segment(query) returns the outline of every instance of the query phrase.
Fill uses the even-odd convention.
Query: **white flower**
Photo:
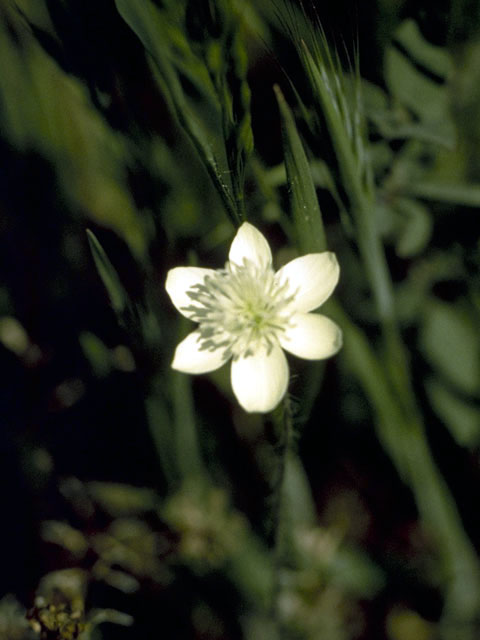
[[[225,268],[217,270],[193,267],[178,267],[168,271],[166,289],[174,305],[183,315],[199,324],[198,328],[187,336],[177,347],[172,365],[173,369],[192,374],[200,374],[215,370],[232,358],[231,375],[232,388],[241,406],[248,412],[267,412],[276,407],[286,392],[289,376],[288,364],[282,349],[302,358],[312,360],[328,358],[336,353],[342,345],[342,334],[340,328],[326,316],[309,313],[325,302],[332,293],[339,279],[339,266],[334,254],[330,252],[310,254],[294,259],[275,273],[272,267],[272,253],[264,236],[249,223],[244,223],[239,229],[232,243]]]

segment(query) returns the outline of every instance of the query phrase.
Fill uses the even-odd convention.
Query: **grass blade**
[[[293,219],[297,236],[297,243],[302,253],[318,252],[326,250],[326,239],[322,216],[319,205],[308,161],[290,109],[285,100],[280,88],[276,85],[275,90],[283,125],[283,138],[286,172],[290,193]]]
[[[127,306],[127,295],[115,269],[109,259],[97,238],[91,230],[87,229],[87,235],[89,244],[97,270],[109,296],[112,306],[116,314],[121,318]]]

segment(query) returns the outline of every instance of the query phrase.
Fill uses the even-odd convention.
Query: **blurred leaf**
[[[367,114],[378,112],[383,112],[389,110],[389,98],[385,90],[363,78],[361,79],[362,88],[362,92],[364,104]]]
[[[389,614],[386,623],[386,628],[388,636],[388,640],[435,640],[438,636],[438,630],[434,624],[424,619],[415,611],[405,609],[396,606]]]
[[[480,163],[478,151],[480,140],[480,125],[478,116],[480,104],[480,41],[477,33],[469,40],[462,41],[462,35],[456,32],[453,22],[450,26],[452,39],[460,36],[459,41],[451,49],[455,67],[450,82],[450,100],[452,113],[458,129],[466,175],[478,182],[480,178]],[[470,0],[455,0],[452,15],[456,14],[457,20],[461,16],[460,21],[470,29],[478,22],[478,11]]]
[[[285,163],[288,183],[290,191],[292,213],[296,231],[298,246],[302,253],[309,253],[322,251],[326,250],[326,240],[322,217],[308,161],[295,125],[295,121],[279,87],[275,86],[275,90],[283,125],[283,136]]]
[[[250,529],[248,522],[244,516],[230,506],[228,496],[224,490],[205,483],[187,481],[180,490],[169,498],[163,508],[162,514],[173,529],[179,536],[178,550],[179,558],[193,570],[200,575],[214,571],[223,570],[241,591],[244,598],[260,609],[268,607],[272,590],[272,575],[271,559],[259,541]]]
[[[127,299],[127,295],[123,286],[121,283],[117,273],[99,242],[91,230],[87,229],[88,242],[90,246],[97,270],[108,293],[112,306],[117,315],[121,317],[126,308],[128,303]]]
[[[125,594],[132,594],[136,592],[140,589],[140,582],[134,577],[124,571],[110,568],[112,567],[105,568],[102,563],[97,563],[94,568],[93,574],[96,579],[101,580],[110,586]]]
[[[42,523],[42,538],[46,541],[61,546],[65,549],[77,559],[82,559],[85,555],[88,549],[88,543],[83,533],[65,523],[57,521],[46,521]]]
[[[171,378],[174,419],[175,428],[174,433],[176,445],[176,458],[181,476],[184,480],[190,476],[199,476],[205,473],[205,468],[200,448],[199,438],[190,378],[184,374],[172,371]]]
[[[345,208],[336,187],[332,172],[325,161],[316,159],[310,162],[310,168],[313,181],[316,187],[318,187],[329,190],[332,196],[335,200],[340,210]]]
[[[88,492],[95,501],[106,511],[113,517],[122,517],[142,514],[155,508],[157,504],[158,498],[154,491],[150,489],[131,486],[126,484],[103,482],[92,482],[86,484]]]
[[[465,400],[449,390],[447,386],[432,378],[426,381],[426,389],[433,408],[439,417],[449,429],[456,442],[461,446],[473,449],[479,445],[480,441],[480,408]]]
[[[10,594],[5,594],[0,600],[0,640],[34,640],[38,637],[30,627],[26,618],[26,613],[24,608],[16,599],[14,595]]]
[[[340,586],[358,597],[370,599],[374,597],[385,585],[385,576],[382,570],[372,562],[372,560],[363,552],[357,548],[342,545],[335,554],[329,567],[329,572],[331,577],[332,583]]]
[[[395,34],[395,40],[401,44],[404,49],[408,51],[413,60],[441,78],[447,79],[453,70],[452,61],[450,56],[445,48],[440,46],[436,46],[432,44],[424,38],[416,22],[411,19],[407,19],[400,25]]]
[[[176,493],[171,495],[161,509],[161,514],[170,526],[179,536],[178,552],[181,560],[190,565],[193,570],[201,574],[223,567],[233,553],[243,548],[248,529],[247,522],[242,515],[231,508],[226,492],[222,489],[197,480],[188,479]]]
[[[169,20],[165,11],[149,0],[139,3],[133,3],[128,0],[116,0],[117,9],[125,21],[137,35],[154,62],[158,80],[180,124],[185,130],[200,156],[223,202],[227,212],[234,223],[240,222],[241,216],[237,208],[232,188],[231,171],[227,158],[222,128],[221,110],[214,86],[204,63],[193,52],[186,36],[174,20]],[[195,89],[202,100],[194,100],[189,97],[181,83],[186,79]]]
[[[204,59],[216,91],[222,116],[223,135],[225,143],[226,158],[229,167],[233,192],[240,217],[244,216],[244,177],[246,161],[253,150],[253,137],[250,112],[250,91],[247,81],[248,58],[241,31],[243,25],[242,12],[237,12],[231,0],[217,0],[213,3],[208,0],[189,0],[186,12],[187,26],[190,22],[190,36],[196,39],[196,45]]]
[[[41,578],[36,594],[39,597],[43,599],[46,608],[50,605],[67,605],[72,612],[78,611],[83,613],[85,606],[85,600],[88,583],[88,574],[85,570],[77,568],[70,568],[50,572]]]
[[[427,358],[434,367],[462,392],[469,394],[480,394],[480,353],[479,332],[470,315],[458,307],[437,301],[433,301],[425,308],[425,316],[420,336],[421,347]]]
[[[284,495],[286,516],[290,521],[292,525],[314,526],[316,520],[316,514],[314,500],[310,484],[305,470],[300,460],[297,456],[291,453],[287,457],[285,465]]]
[[[42,0],[14,0],[15,5],[23,15],[28,16],[29,21],[43,28],[48,28],[49,30],[53,30],[53,28],[46,3]]]
[[[0,317],[0,343],[18,356],[21,356],[25,354],[31,343],[28,335],[24,328],[16,318],[9,316]]]
[[[149,308],[143,303],[132,303],[116,271],[98,240],[91,230],[87,229],[87,237],[97,270],[106,289],[112,306],[117,316],[119,323],[129,331],[133,339],[140,343],[149,347],[155,346],[160,334],[158,320]],[[131,371],[135,369],[135,362],[131,353],[125,346],[119,345],[113,353],[108,353],[108,360],[122,370]],[[99,348],[98,341],[94,346],[91,339],[84,340],[82,346],[92,349],[92,347]],[[95,357],[91,352],[87,355]]]
[[[480,206],[480,185],[474,184],[450,184],[430,182],[413,182],[405,186],[410,195],[429,200],[478,208]]]
[[[127,187],[126,162],[129,158],[128,144],[121,135],[109,128],[92,103],[87,89],[82,82],[62,70],[37,43],[17,11],[7,3],[8,22],[2,21],[3,5],[0,11],[0,56],[7,70],[0,78],[0,123],[2,132],[9,141],[22,151],[34,150],[39,152],[53,164],[59,187],[74,213],[81,212],[103,225],[116,231],[139,259],[145,257],[147,225],[139,216]]]
[[[452,151],[454,141],[449,132],[448,136],[434,124],[427,121],[417,121],[402,104],[391,104],[391,99],[381,88],[362,79],[362,94],[364,98],[366,116],[375,125],[382,137],[387,140],[398,139],[412,139],[427,143],[432,143]],[[393,155],[389,146],[390,156]]]
[[[240,588],[243,593],[244,598],[252,604],[259,610],[268,610],[272,589],[272,582],[271,559],[266,550],[261,545],[259,540],[255,538],[251,531],[244,540],[242,546],[233,552],[228,564],[227,574],[231,577],[232,581]]]
[[[95,375],[100,378],[106,377],[111,370],[111,356],[110,351],[106,345],[95,335],[86,331],[82,331],[79,336],[79,340],[82,350],[90,365]]]
[[[441,252],[433,250],[426,254],[422,261],[412,265],[407,278],[396,286],[396,299],[399,318],[404,322],[417,324],[417,318],[421,317],[425,306],[429,304],[429,296],[435,283],[460,279],[464,278],[464,268],[461,262],[461,257],[450,252]]]
[[[411,199],[404,198],[395,200],[394,205],[395,210],[401,213],[402,218],[399,232],[396,239],[396,251],[397,255],[403,258],[411,257],[420,254],[427,246],[431,237],[433,225],[431,213],[425,206]]]
[[[172,488],[178,484],[180,474],[176,457],[175,435],[166,400],[164,396],[164,377],[153,379],[152,386],[152,391],[147,397],[145,401],[145,409],[150,433],[161,468],[169,487]]]
[[[116,624],[123,626],[131,626],[135,620],[130,615],[113,609],[94,609],[89,612],[88,619],[88,624],[94,627],[105,622]]]
[[[151,578],[157,582],[164,583],[169,581],[170,575],[164,564],[161,554],[162,550],[166,550],[167,546],[161,535],[152,529],[142,519],[124,517],[115,519],[108,528],[106,532],[96,533],[90,537],[92,547],[99,556],[94,568],[95,577],[106,581],[127,592],[137,589],[142,578]]]
[[[400,52],[392,46],[387,51],[385,61],[385,77],[390,93],[402,104],[410,108],[413,112],[424,120],[429,120],[441,123],[447,107],[446,96],[444,88],[427,77],[422,73]]]
[[[448,95],[444,86],[433,80],[420,70],[408,59],[406,55],[392,45],[386,50],[385,61],[385,79],[390,92],[401,104],[409,108],[417,116],[421,119],[423,126],[435,127],[436,135],[444,139],[446,143],[452,146],[455,139],[455,131],[449,110]]]

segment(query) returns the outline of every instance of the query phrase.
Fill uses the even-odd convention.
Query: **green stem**
[[[337,303],[331,302],[328,307],[328,314],[342,326],[345,338],[344,353],[371,402],[376,415],[375,427],[379,438],[406,484],[412,489],[424,526],[436,541],[443,565],[446,599],[442,629],[459,629],[459,625],[470,623],[477,614],[480,603],[480,568],[475,551],[462,526],[461,518],[452,495],[434,461],[422,422],[418,415],[407,414],[399,403],[395,387],[391,384],[384,367],[375,354],[363,333],[355,326]],[[469,639],[468,631],[455,637]]]
[[[404,478],[413,491],[424,524],[434,535],[443,560],[447,583],[445,619],[472,620],[480,601],[480,573],[477,556],[463,528],[455,502],[433,458],[412,386],[409,362],[396,320],[392,283],[382,244],[375,224],[373,199],[366,193],[359,179],[351,151],[340,145],[338,149],[340,166],[343,170],[343,179],[350,194],[357,231],[357,239],[360,252],[375,300],[381,326],[385,352],[385,367],[378,366],[370,368],[370,372],[378,368],[373,384],[367,383],[370,398],[376,398],[377,411],[380,418],[377,422],[377,433]],[[357,365],[362,368],[369,358],[358,358]],[[365,378],[365,372],[359,372],[361,378]],[[388,402],[388,409],[384,406]]]
[[[202,458],[196,425],[190,378],[184,374],[173,372],[171,377],[173,405],[176,457],[181,479],[205,476],[205,467]]]
[[[359,250],[376,304],[384,343],[384,360],[379,361],[362,332],[352,324],[339,307],[333,303],[328,305],[329,313],[338,320],[345,333],[345,354],[349,359],[375,411],[377,434],[405,482],[412,488],[422,520],[435,538],[445,570],[446,600],[443,629],[459,627],[458,623],[465,625],[467,632],[461,636],[468,638],[468,629],[476,614],[480,603],[480,570],[477,556],[463,528],[457,508],[431,453],[412,386],[407,351],[402,341],[396,318],[392,283],[383,247],[375,222],[375,200],[372,186],[368,181],[368,166],[364,165],[363,154],[355,153],[354,142],[363,143],[360,139],[352,140],[341,104],[335,97],[336,69],[332,68],[331,78],[324,62],[314,60],[307,47],[303,44],[302,55],[327,125],[337,158],[342,182],[348,195],[356,232]]]
[[[377,231],[375,222],[374,197],[371,187],[363,176],[367,174],[367,167],[363,166],[355,154],[350,136],[347,130],[344,118],[340,113],[339,105],[332,98],[332,86],[335,82],[335,78],[330,78],[327,70],[323,62],[317,63],[304,43],[302,53],[313,86],[317,93],[337,159],[342,182],[347,192],[356,229],[359,249],[373,293],[381,324],[385,333],[396,332],[393,290],[382,244]]]
[[[150,392],[146,397],[145,406],[149,429],[154,447],[163,473],[170,489],[178,485],[179,479],[179,472],[176,457],[175,445],[173,435],[174,431],[171,421],[166,401],[163,394],[164,379],[157,375],[152,382],[152,388]]]
[[[285,507],[286,475],[288,461],[293,452],[293,429],[290,405],[288,395],[286,395],[282,405],[272,413],[272,419],[275,429],[275,436],[277,440],[277,471],[272,492],[271,523],[271,538],[273,549],[272,567],[273,573],[271,604],[272,617],[275,621],[279,638],[285,637],[285,630],[280,619],[278,606],[281,593],[281,574],[286,565],[290,536],[290,524],[288,514]]]

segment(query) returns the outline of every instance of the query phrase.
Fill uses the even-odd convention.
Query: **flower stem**
[[[293,452],[293,428],[290,401],[287,393],[282,404],[272,414],[272,420],[275,430],[277,458],[276,474],[272,490],[271,519],[270,540],[272,547],[272,569],[273,573],[271,603],[271,614],[276,626],[279,639],[285,637],[285,630],[280,617],[279,606],[279,600],[282,588],[282,572],[288,564],[288,552],[290,545],[290,521],[285,502],[287,467],[288,461]]]

